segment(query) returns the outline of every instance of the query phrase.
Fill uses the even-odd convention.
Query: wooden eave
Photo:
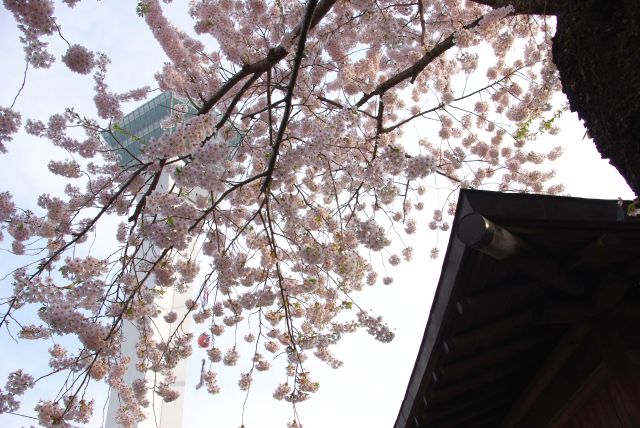
[[[625,207],[614,201],[463,190],[460,195],[441,275],[420,349],[394,428],[493,427],[564,427],[587,398],[611,384],[624,400],[621,411],[640,423],[640,384],[636,362],[640,341],[640,219],[626,216]]]

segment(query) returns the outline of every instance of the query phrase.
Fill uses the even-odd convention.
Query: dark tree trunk
[[[499,8],[512,5],[515,10],[515,14],[553,15],[556,15],[567,0],[473,0],[474,2],[495,8]]]
[[[601,155],[616,167],[636,194],[640,196],[640,0],[575,0],[565,1],[557,16],[557,30],[553,42],[553,59],[559,71],[562,84],[572,110],[577,112],[592,136]]]

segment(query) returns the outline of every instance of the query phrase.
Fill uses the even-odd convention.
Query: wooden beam
[[[475,408],[489,406],[493,403],[503,400],[508,396],[508,385],[501,385],[497,388],[493,388],[485,394],[476,394],[464,400],[457,400],[447,403],[443,403],[439,404],[435,403],[418,417],[419,422],[418,426],[429,426],[433,423],[453,417],[460,413],[466,412]]]
[[[507,404],[504,400],[489,403],[485,406],[463,412],[459,412],[451,417],[436,423],[430,423],[423,426],[426,428],[452,428],[456,427],[461,428],[468,428],[481,426],[485,426],[491,421],[499,420],[499,415],[494,411]]]
[[[529,411],[533,405],[551,382],[556,374],[581,344],[591,329],[591,322],[587,321],[578,324],[574,324],[553,353],[548,358],[536,377],[532,381],[520,399],[510,411],[503,423],[503,427],[516,427]],[[613,310],[624,296],[629,287],[629,281],[624,281],[608,278],[600,284],[595,293],[593,305],[598,313],[605,313]]]
[[[532,311],[524,311],[493,322],[482,327],[459,334],[443,341],[443,349],[449,354],[461,355],[475,352],[480,349],[486,349],[496,344],[516,336],[520,336],[532,325],[533,319],[533,315]]]
[[[498,364],[533,348],[549,338],[542,335],[537,336],[521,338],[503,345],[489,349],[481,353],[474,354],[473,356],[449,365],[445,365],[433,372],[434,381],[439,382],[448,382],[458,380],[465,377],[471,372]]]
[[[581,323],[572,326],[559,343],[555,349],[549,356],[533,378],[531,382],[522,395],[511,409],[504,420],[502,426],[506,428],[518,427],[520,422],[527,414],[536,401],[553,380],[559,370],[563,367],[574,352],[581,346],[590,330],[589,323]]]
[[[428,401],[431,403],[439,403],[451,400],[456,397],[475,391],[489,384],[492,384],[514,374],[532,368],[532,359],[520,359],[509,364],[505,364],[491,370],[487,370],[485,373],[456,382],[445,386],[437,386],[429,392],[429,397]]]
[[[630,408],[619,386],[611,380],[608,369],[600,357],[597,346],[587,346],[580,349],[579,354],[574,354],[569,363],[557,374],[552,383],[538,399],[525,418],[518,424],[518,428],[560,428],[577,427],[638,428],[638,424],[633,421]]]
[[[583,285],[576,280],[561,266],[553,260],[542,254],[519,237],[506,229],[493,223],[478,213],[473,212],[460,219],[456,228],[458,238],[468,246],[477,250],[497,260],[508,260],[516,265],[519,270],[545,285],[562,291],[571,295],[578,296],[584,292]]]
[[[585,304],[569,302],[557,302],[553,301],[545,304],[536,309],[534,313],[534,319],[537,324],[571,324],[588,321],[593,315],[593,311]]]
[[[613,382],[617,383],[623,393],[626,402],[626,406],[630,412],[634,421],[634,425],[640,427],[640,378],[637,366],[633,364],[618,330],[614,322],[609,319],[599,322],[594,328],[597,344],[610,375]]]
[[[629,253],[628,243],[629,239],[624,239],[624,234],[617,232],[609,232],[602,235],[580,250],[566,265],[569,269],[578,271],[587,267],[590,269],[604,270],[613,263],[620,261],[620,253],[623,252]]]
[[[457,326],[459,323],[468,325],[472,323],[483,323],[504,315],[521,307],[531,305],[542,293],[541,287],[533,281],[524,281],[522,282],[510,282],[505,285],[499,286],[475,295],[466,297],[456,302],[456,308],[460,316],[456,321]],[[509,303],[505,304],[496,305],[496,302]]]
[[[565,428],[571,419],[587,402],[605,382],[607,378],[607,370],[604,364],[600,364],[582,383],[578,388],[546,425],[545,428]]]
[[[531,250],[517,255],[513,260],[518,269],[532,278],[549,287],[556,289],[573,296],[579,296],[583,294],[584,288],[582,284],[575,279],[561,266],[551,259],[538,252]]]

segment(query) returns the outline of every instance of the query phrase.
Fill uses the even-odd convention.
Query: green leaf
[[[127,137],[127,138],[131,138],[134,141],[138,142],[145,143],[144,140],[143,140],[132,133],[128,130],[124,128],[117,123],[114,123],[112,126],[114,130],[115,131]]]
[[[149,5],[141,1],[137,4],[136,9],[137,16],[143,18],[149,11]]]

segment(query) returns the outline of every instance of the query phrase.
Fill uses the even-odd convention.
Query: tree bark
[[[636,0],[582,0],[578,1],[567,1],[557,15],[557,29],[553,41],[553,59],[559,71],[562,84],[572,110],[577,112],[592,136],[601,155],[609,160],[625,179],[636,195],[640,193],[640,6]]]
[[[507,6],[513,6],[515,10],[514,14],[552,15],[554,15],[558,13],[564,1],[562,0],[473,0],[474,2],[495,8],[499,8]]]

